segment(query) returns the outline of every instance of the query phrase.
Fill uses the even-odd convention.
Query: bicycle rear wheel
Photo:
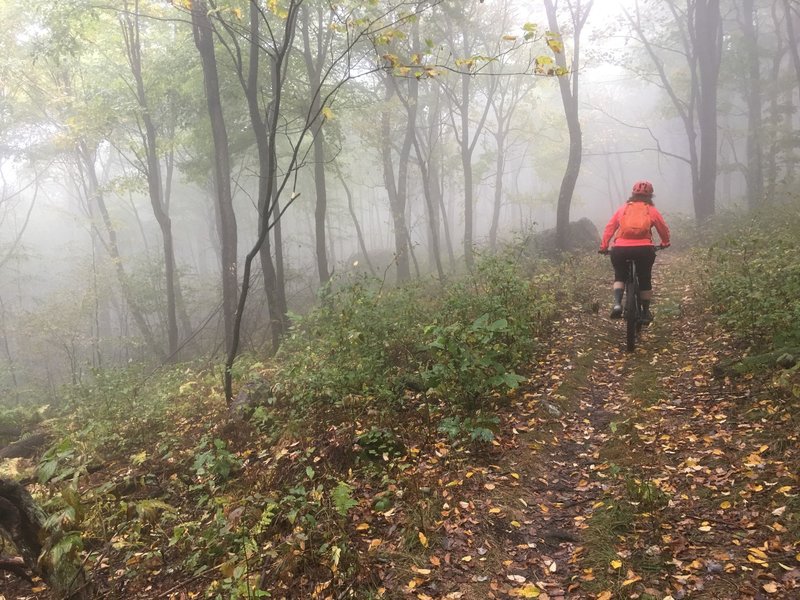
[[[631,282],[627,282],[625,288],[625,310],[627,351],[632,353],[635,349],[639,323],[639,307],[638,294],[635,285]]]

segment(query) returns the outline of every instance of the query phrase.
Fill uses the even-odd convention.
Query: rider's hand
[[[606,255],[609,254],[610,251],[606,248],[602,248],[598,250],[598,254]]]
[[[662,249],[664,249],[669,248],[671,244],[667,243],[667,244],[662,243],[659,247]]]

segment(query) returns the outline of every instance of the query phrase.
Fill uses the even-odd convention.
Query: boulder
[[[592,221],[585,217],[569,223],[567,238],[569,252],[585,252],[596,251],[600,244],[600,235],[598,229]],[[533,235],[528,244],[528,250],[535,255],[555,256],[560,253],[556,243],[556,229],[552,228],[540,232]]]

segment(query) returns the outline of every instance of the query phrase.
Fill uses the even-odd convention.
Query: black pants
[[[649,291],[652,289],[651,278],[652,269],[655,259],[656,253],[654,245],[646,246],[614,246],[611,251],[611,261],[614,268],[615,276],[615,281],[622,282],[626,282],[628,273],[626,260],[633,260],[635,264],[640,286],[640,291]]]

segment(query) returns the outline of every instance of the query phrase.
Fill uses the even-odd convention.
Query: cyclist
[[[614,237],[611,247],[611,260],[614,270],[614,281],[613,286],[614,302],[610,317],[616,319],[622,316],[622,298],[627,276],[627,260],[634,260],[640,284],[640,297],[644,322],[651,322],[652,316],[649,309],[652,295],[651,273],[655,258],[655,248],[652,237],[652,228],[655,227],[660,239],[660,247],[668,247],[670,243],[670,232],[662,216],[653,204],[654,188],[650,181],[639,181],[634,184],[631,195],[627,202],[614,213],[605,228],[599,252],[604,254],[608,253],[609,245]]]

